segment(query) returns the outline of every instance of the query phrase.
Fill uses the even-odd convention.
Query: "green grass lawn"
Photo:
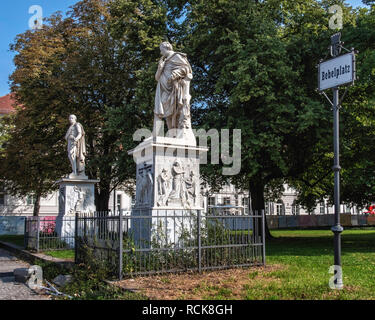
[[[342,235],[342,255],[344,290],[332,290],[329,286],[329,280],[333,275],[328,272],[330,267],[333,263],[333,233],[329,230],[280,230],[272,231],[274,238],[266,242],[267,267],[253,267],[241,269],[220,270],[198,274],[165,275],[161,278],[157,276],[139,280],[135,279],[144,294],[153,299],[188,299],[221,300],[229,299],[252,300],[289,300],[348,299],[375,299],[375,228],[368,228],[364,229],[347,229]]]
[[[205,299],[264,299],[268,300],[273,299],[375,299],[375,228],[346,229],[342,235],[342,257],[344,290],[331,290],[328,285],[330,279],[333,275],[328,273],[329,268],[333,263],[333,233],[329,230],[275,230],[271,232],[275,238],[266,242],[267,262],[267,268],[257,268],[243,269],[237,279],[221,279],[229,285],[225,287],[218,284],[215,288],[211,286],[199,285],[200,296]],[[54,257],[70,259],[74,258],[74,250],[63,250],[61,251],[50,251],[44,253]],[[1,236],[0,241],[12,242],[19,245],[23,245],[23,236]],[[109,288],[108,297],[124,298],[113,293]]]
[[[43,254],[56,258],[63,259],[67,259],[71,260],[75,258],[75,254],[74,250],[57,250],[55,251],[49,251],[43,252]]]
[[[344,290],[331,290],[328,285],[329,280],[332,275],[328,273],[329,268],[333,263],[333,233],[329,230],[300,230],[296,231],[284,230],[271,231],[275,239],[267,242],[266,250],[267,256],[267,265],[276,266],[275,270],[261,275],[249,276],[259,280],[246,287],[246,299],[375,299],[375,228],[368,229],[347,229],[342,235],[342,257]]]
[[[11,243],[22,247],[24,246],[24,236],[22,235],[3,235],[1,236],[0,237],[0,241],[5,242]]]

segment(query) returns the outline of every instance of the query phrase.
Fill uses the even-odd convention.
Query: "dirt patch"
[[[322,298],[323,300],[332,299],[339,299],[342,294],[345,293],[351,293],[353,294],[358,293],[359,297],[359,299],[363,299],[364,298],[360,296],[361,292],[361,288],[358,286],[353,286],[345,285],[343,290],[331,290],[323,295]]]
[[[128,290],[133,290],[142,294],[153,300],[178,300],[182,299],[187,300],[216,299],[243,299],[246,294],[246,288],[250,287],[261,280],[262,282],[266,283],[279,280],[266,275],[279,270],[285,269],[285,267],[278,265],[272,265],[264,267],[256,267],[244,269],[240,268],[206,272],[201,274],[195,273],[174,274],[164,275],[158,275],[147,277],[139,277],[116,282],[114,284]]]

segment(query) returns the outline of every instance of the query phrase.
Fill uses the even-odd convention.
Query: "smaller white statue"
[[[69,116],[69,121],[71,125],[66,134],[65,138],[68,143],[67,149],[68,153],[68,157],[70,161],[72,169],[72,173],[69,177],[74,177],[78,176],[86,178],[85,173],[85,163],[86,151],[85,136],[85,132],[82,125],[77,122],[77,118],[74,114]]]

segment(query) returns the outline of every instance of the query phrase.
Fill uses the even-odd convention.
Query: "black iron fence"
[[[89,214],[77,213],[75,219],[75,255],[76,263],[84,262],[88,250],[90,250],[95,259],[105,262],[108,268],[120,279],[124,276],[145,275],[150,274],[190,271],[198,271],[257,265],[265,265],[264,213],[249,215],[236,216],[223,214],[217,215],[210,215],[204,214],[200,211],[172,210],[133,210],[131,214],[121,214],[95,213]]]
[[[54,217],[26,217],[25,220],[24,245],[26,249],[33,250],[37,252],[49,250],[63,250],[74,249],[75,243],[75,216],[62,217],[64,218]]]

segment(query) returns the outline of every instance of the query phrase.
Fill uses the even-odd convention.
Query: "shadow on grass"
[[[22,247],[24,247],[24,236],[22,235],[4,235],[0,236],[0,241],[9,243]]]
[[[268,256],[279,255],[292,256],[296,255],[305,256],[318,256],[331,251],[333,252],[333,234],[329,235],[330,231],[323,235],[316,234],[306,231],[306,235],[297,235],[304,231],[290,231],[292,236],[288,236],[288,232],[286,232],[281,236],[277,236],[277,232],[275,238],[267,241],[266,244],[266,251]],[[342,237],[342,254],[361,253],[375,253],[374,242],[375,244],[375,230],[363,230],[348,230],[343,232]],[[293,232],[297,233],[294,237]]]

